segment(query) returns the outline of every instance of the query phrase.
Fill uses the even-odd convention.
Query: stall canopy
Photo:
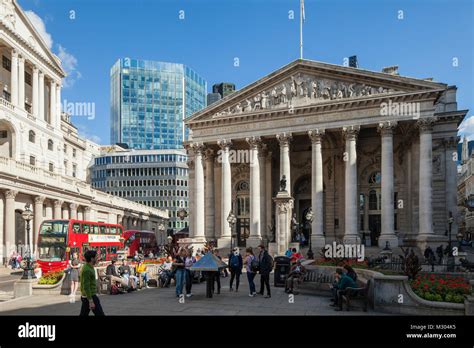
[[[215,272],[219,271],[219,270],[227,267],[227,264],[225,263],[210,252],[206,254],[193,265],[190,269],[192,271],[208,271]]]

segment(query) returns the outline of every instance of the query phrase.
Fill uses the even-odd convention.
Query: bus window
[[[73,233],[81,233],[80,227],[80,223],[73,223],[72,227],[73,231]]]
[[[117,228],[115,226],[111,226],[110,229],[110,234],[115,234],[113,235],[117,234]]]
[[[95,234],[99,234],[99,226],[97,225],[91,225],[92,233]]]
[[[100,249],[100,259],[103,261],[107,260],[106,259],[106,248],[105,246],[101,246]]]
[[[106,226],[99,226],[100,234],[106,234]]]
[[[117,230],[118,230],[118,234],[122,235],[122,231],[123,232],[121,227],[118,227]]]
[[[90,232],[90,225],[88,224],[82,224],[82,230],[84,234],[89,234]]]
[[[108,253],[113,254],[117,254],[117,247],[113,246],[111,247],[110,248],[110,252]]]

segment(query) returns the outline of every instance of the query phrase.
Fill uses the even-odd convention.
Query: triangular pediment
[[[188,124],[199,121],[243,115],[256,112],[271,111],[323,104],[337,103],[342,101],[361,100],[365,98],[370,98],[420,92],[443,89],[447,85],[430,81],[346,67],[306,60],[297,60],[236,92],[195,114],[187,120]]]
[[[60,64],[60,60],[49,48],[28,17],[15,0],[0,0],[0,21],[24,42],[59,72],[65,77],[65,73]]]

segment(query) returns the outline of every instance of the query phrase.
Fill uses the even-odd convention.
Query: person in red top
[[[299,260],[303,259],[303,255],[296,250],[296,248],[293,248],[292,251],[291,258],[290,256],[291,262],[292,263],[296,263],[297,260]]]

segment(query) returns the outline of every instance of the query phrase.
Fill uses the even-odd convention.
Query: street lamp
[[[25,206],[25,209],[21,215],[26,223],[27,241],[27,247],[25,256],[21,263],[21,265],[24,271],[21,279],[32,279],[36,278],[33,267],[34,263],[31,257],[30,242],[29,238],[30,230],[30,222],[34,217],[33,213],[30,208],[30,204],[28,202]]]
[[[227,218],[227,223],[228,221],[231,231],[231,250],[233,250],[233,245],[234,229],[235,224],[236,226],[237,219],[235,215],[234,215],[232,211],[231,210]]]
[[[158,228],[160,235],[160,244],[164,243],[163,242],[163,235],[165,228],[165,224],[164,226],[163,222],[160,222],[158,226]]]
[[[310,222],[310,226],[309,243],[309,249],[307,253],[307,255],[308,259],[312,259],[314,258],[314,254],[312,250],[312,237],[311,239],[312,233],[312,224],[314,216],[312,210],[312,208],[310,207],[305,216],[306,220]]]

